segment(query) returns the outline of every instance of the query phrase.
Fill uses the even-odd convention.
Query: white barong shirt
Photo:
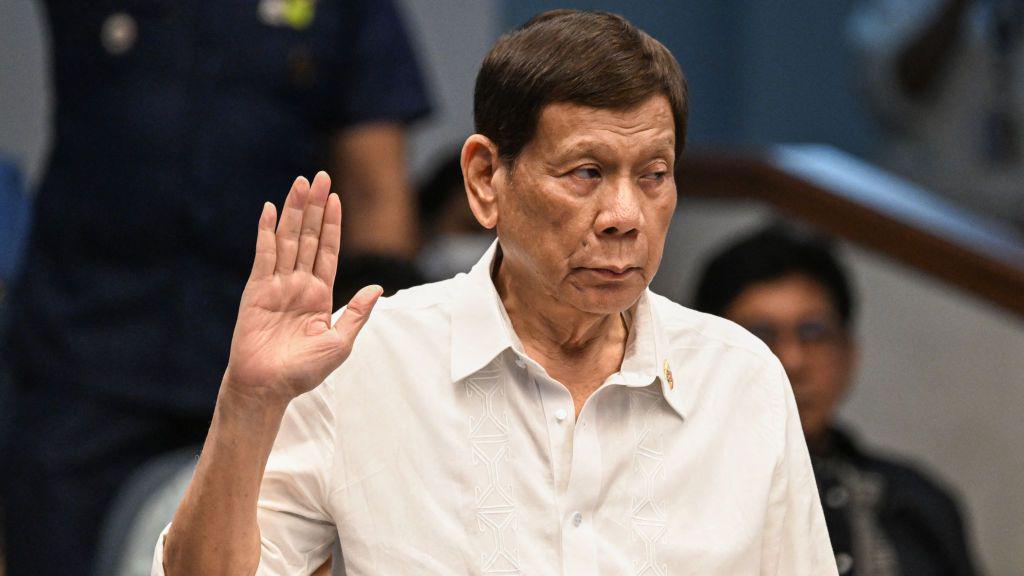
[[[320,386],[290,403],[266,469],[258,503],[263,553],[258,574],[308,574],[324,562],[338,541],[344,558],[335,558],[335,572],[350,576],[480,574],[649,576],[836,575],[836,568],[793,395],[780,363],[758,339],[726,320],[689,310],[647,290],[627,317],[629,335],[622,367],[587,399],[577,420],[570,392],[523,352],[489,275],[498,245],[494,244],[469,274],[403,291],[378,303],[346,362]],[[153,575],[162,575],[162,536],[155,553]]]

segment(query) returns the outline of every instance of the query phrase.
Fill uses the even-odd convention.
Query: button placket
[[[561,494],[567,484],[571,457],[571,429],[564,424],[569,419],[569,413],[563,407],[572,400],[567,390],[540,375],[528,377],[531,384],[537,389],[540,400],[541,415],[548,433],[549,449],[549,454],[552,470],[552,477],[557,497]],[[560,412],[563,416],[564,420],[559,420]]]
[[[601,486],[602,457],[597,431],[593,421],[595,406],[591,403],[582,410],[573,430],[571,467],[569,473],[569,482],[563,498],[563,510],[572,511],[566,514],[562,537],[564,574],[596,574],[598,570],[597,561],[598,553],[592,514]]]

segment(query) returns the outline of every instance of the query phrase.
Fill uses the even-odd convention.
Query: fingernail
[[[378,285],[370,285],[363,288],[358,292],[357,297],[360,301],[368,301],[379,297],[383,292],[383,288]]]

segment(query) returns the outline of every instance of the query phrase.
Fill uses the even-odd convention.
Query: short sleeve
[[[318,388],[293,400],[286,411],[264,473],[257,505],[257,516],[261,539],[261,560],[257,572],[259,576],[308,575],[324,563],[337,543],[337,531],[325,505],[333,457],[333,412],[327,397],[329,380]],[[163,576],[163,545],[170,527],[169,523],[160,535],[154,551],[151,576]]]
[[[781,381],[784,397],[782,420],[782,451],[773,476],[763,544],[761,576],[802,575],[815,576],[838,575],[837,568],[822,509],[815,480],[792,389],[781,365],[776,362],[776,378]]]
[[[337,531],[326,503],[330,485],[334,448],[334,418],[329,396],[332,384],[330,378],[324,384],[292,401],[287,410],[266,467],[259,494],[257,515],[261,536],[261,561],[257,575],[310,574],[326,561],[337,538]]]
[[[375,121],[395,121],[407,123],[426,115],[431,109],[424,81],[408,34],[398,10],[391,0],[371,0],[352,3],[349,13],[351,21],[347,27],[351,35],[346,41],[349,51],[344,69],[340,71],[341,99],[336,123],[341,127]]]

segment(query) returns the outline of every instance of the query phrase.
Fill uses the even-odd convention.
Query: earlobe
[[[481,225],[488,229],[493,229],[498,223],[498,191],[496,185],[500,170],[500,158],[497,147],[489,138],[480,134],[472,134],[466,141],[462,149],[461,164],[468,201],[473,214]]]

